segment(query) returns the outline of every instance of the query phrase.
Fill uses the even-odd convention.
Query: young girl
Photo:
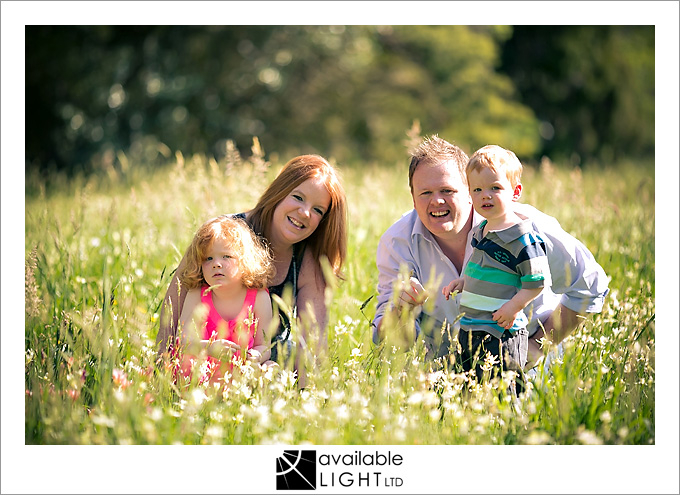
[[[208,355],[200,380],[213,383],[223,379],[225,371],[231,371],[234,361],[248,359],[259,363],[267,360],[270,354],[269,343],[265,335],[272,319],[272,307],[270,297],[266,288],[273,272],[273,266],[270,254],[252,231],[241,219],[225,216],[220,216],[208,221],[200,227],[186,253],[187,264],[179,275],[180,281],[188,290],[180,318],[181,337],[187,349],[182,364],[183,375],[189,376],[196,355],[204,348]]]

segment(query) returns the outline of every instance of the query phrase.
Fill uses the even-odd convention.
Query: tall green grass
[[[309,368],[307,387],[300,392],[289,369],[268,370],[248,366],[238,369],[227,392],[195,384],[174,384],[171,366],[154,367],[160,303],[173,271],[197,227],[212,215],[248,210],[283,164],[267,162],[256,145],[254,158],[244,161],[235,152],[219,163],[201,156],[185,158],[179,154],[165,169],[146,174],[119,154],[120,167],[109,171],[109,176],[68,182],[55,190],[43,178],[27,177],[25,259],[25,442],[29,444],[395,444],[651,444],[655,442],[654,170],[618,164],[610,168],[569,170],[547,163],[524,171],[524,200],[559,219],[564,228],[585,242],[611,278],[611,291],[602,313],[590,316],[564,344],[564,355],[532,381],[525,396],[515,402],[506,392],[506,380],[480,383],[440,362],[425,361],[422,347],[372,346],[370,329],[377,276],[375,253],[380,234],[411,206],[405,165],[340,167],[349,201],[349,249],[344,281],[327,293],[331,301],[327,356]]]

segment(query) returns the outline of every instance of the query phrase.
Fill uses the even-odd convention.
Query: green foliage
[[[170,149],[188,154],[205,153],[221,161],[228,153],[229,140],[241,151],[248,150],[251,135],[259,135],[267,149],[276,149],[283,157],[312,152],[335,157],[340,163],[392,163],[402,158],[397,144],[403,141],[403,130],[418,121],[424,132],[456,137],[457,143],[469,153],[490,142],[512,149],[524,160],[544,156],[578,165],[596,159],[615,164],[623,158],[650,155],[654,149],[654,26],[284,26],[26,26],[26,111],[30,124],[25,128],[28,174],[59,170],[71,175],[125,168],[116,151],[123,149],[135,167],[160,167],[170,159]]]
[[[511,77],[521,96],[521,101],[532,109],[541,121],[542,153],[557,161],[566,161],[575,165],[598,161],[617,163],[626,157],[630,159],[648,156],[654,152],[655,80],[655,26],[516,26],[512,38],[504,44],[502,71]]]
[[[567,169],[544,162],[540,168],[527,167],[524,183],[526,199],[553,216],[588,245],[611,278],[611,290],[602,313],[590,317],[565,343],[564,355],[530,382],[527,394],[515,402],[506,392],[508,375],[501,382],[479,383],[447,362],[425,361],[421,345],[407,349],[394,342],[376,347],[370,342],[376,280],[375,253],[379,236],[411,203],[403,167],[341,168],[350,206],[349,254],[344,281],[328,294],[331,301],[327,357],[309,365],[308,387],[300,392],[289,369],[237,368],[227,392],[195,383],[174,382],[171,362],[155,367],[159,305],[172,273],[198,224],[216,214],[249,209],[280,165],[267,163],[256,141],[252,160],[233,154],[219,162],[199,155],[185,158],[179,153],[171,165],[152,174],[119,172],[98,182],[93,178],[74,183],[69,190],[50,194],[37,182],[32,189],[42,192],[26,197],[25,436],[26,444],[259,444],[277,442],[292,444],[575,444],[580,443],[655,444],[654,185],[652,171],[618,164],[617,172]]]
[[[425,132],[456,136],[461,146],[470,151],[489,142],[499,142],[527,157],[539,151],[538,124],[531,110],[519,101],[513,82],[499,71],[501,42],[511,36],[511,27],[454,26],[26,26],[26,72],[27,112],[31,123],[26,129],[28,173],[54,168],[72,174],[108,171],[125,167],[115,150],[126,150],[129,161],[137,167],[161,167],[170,157],[170,149],[188,154],[205,153],[219,160],[226,156],[228,139],[239,149],[247,150],[252,135],[259,135],[267,149],[275,149],[285,157],[314,151],[342,162],[393,162],[402,158],[396,143],[403,141],[403,130],[418,120]]]

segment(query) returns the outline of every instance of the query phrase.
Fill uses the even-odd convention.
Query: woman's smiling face
[[[276,207],[273,214],[270,241],[275,245],[287,244],[291,245],[301,241],[313,234],[330,207],[331,197],[326,187],[324,177],[319,177],[306,180],[293,189]]]

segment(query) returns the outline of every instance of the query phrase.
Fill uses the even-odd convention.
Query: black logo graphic
[[[277,458],[276,467],[277,478],[276,479],[276,490],[316,490],[316,451],[312,450],[303,450],[299,451],[289,450],[285,450],[282,457]]]

